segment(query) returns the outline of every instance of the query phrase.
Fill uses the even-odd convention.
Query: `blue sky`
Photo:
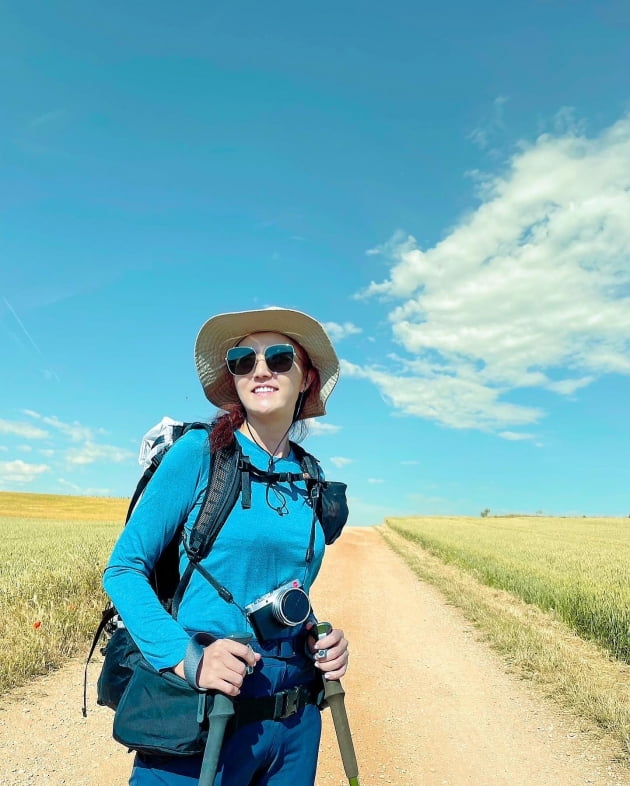
[[[138,476],[137,452],[142,435],[165,415],[186,421],[212,418],[193,365],[193,342],[200,325],[214,313],[273,305],[303,309],[330,327],[344,369],[325,418],[315,422],[306,445],[320,458],[329,477],[349,483],[352,525],[375,524],[387,515],[504,512],[628,515],[630,425],[630,9],[622,1],[550,0],[421,3],[404,1],[301,4],[284,2],[36,2],[11,0],[0,8],[0,490],[128,496]]]

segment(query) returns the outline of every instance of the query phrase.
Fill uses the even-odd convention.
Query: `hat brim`
[[[220,314],[211,318],[201,327],[195,343],[195,361],[200,381],[207,399],[220,409],[239,402],[232,379],[225,362],[226,351],[245,336],[258,332],[275,332],[285,335],[300,344],[307,353],[312,365],[319,372],[321,388],[318,397],[307,397],[298,419],[304,419],[324,415],[326,402],[339,378],[339,361],[329,337],[321,324],[305,313],[290,309],[273,307],[263,309]]]

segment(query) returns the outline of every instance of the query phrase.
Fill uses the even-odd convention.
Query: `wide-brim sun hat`
[[[339,361],[330,339],[322,325],[307,314],[296,310],[277,307],[219,314],[206,321],[200,330],[195,343],[195,363],[204,392],[209,401],[220,409],[239,402],[232,379],[225,362],[226,352],[248,334],[262,332],[273,332],[285,335],[300,344],[308,355],[312,365],[319,373],[321,386],[319,396],[308,395],[297,419],[304,419],[324,415],[326,402],[339,378]]]

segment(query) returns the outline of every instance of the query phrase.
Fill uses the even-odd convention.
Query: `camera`
[[[287,628],[295,627],[305,622],[311,611],[310,601],[299,580],[295,579],[271,591],[252,603],[245,606],[248,618],[259,640],[263,641],[282,637]]]

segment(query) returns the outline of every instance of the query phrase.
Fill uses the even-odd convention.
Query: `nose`
[[[255,365],[253,371],[254,376],[271,376],[272,374],[267,365],[264,355],[256,355]],[[260,364],[263,364],[262,369]]]

